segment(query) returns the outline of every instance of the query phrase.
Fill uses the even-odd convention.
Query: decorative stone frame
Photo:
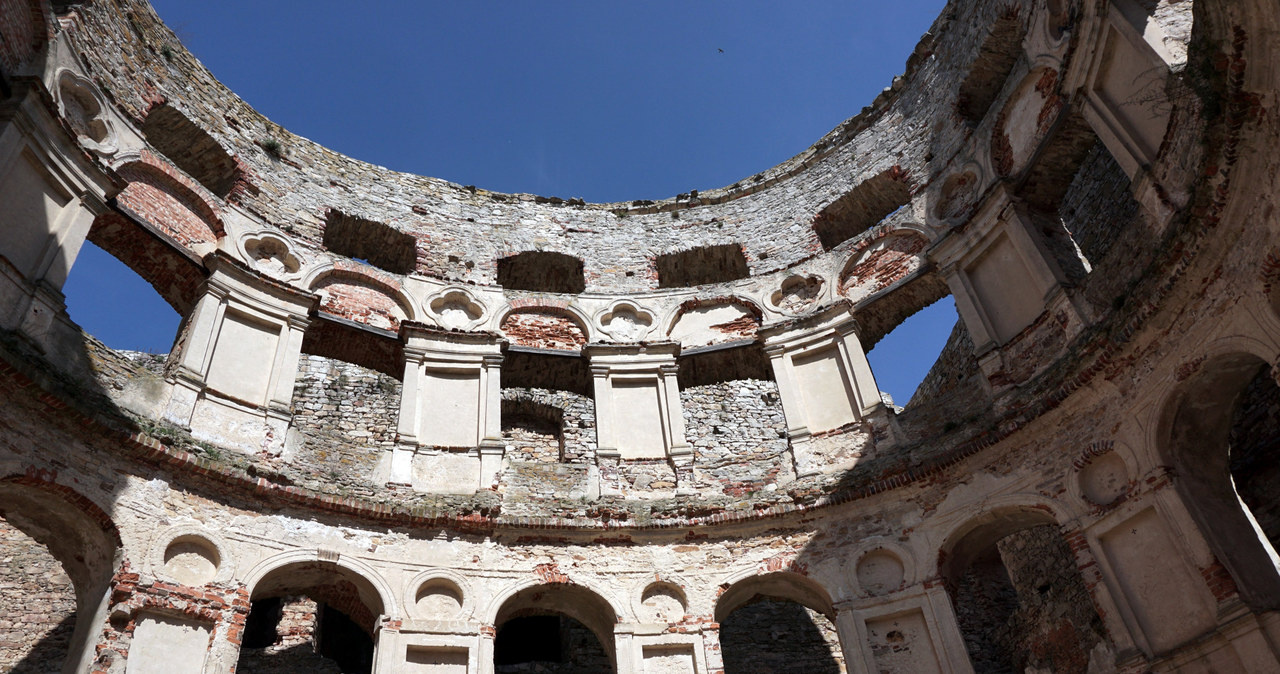
[[[222,251],[205,258],[211,274],[205,283],[203,294],[186,323],[185,339],[181,343],[173,379],[174,389],[165,416],[171,421],[190,428],[195,438],[227,443],[248,452],[281,452],[291,413],[291,404],[303,337],[310,320],[308,314],[316,303],[316,296],[270,280],[251,271]],[[253,379],[244,374],[265,369],[265,374]]]
[[[302,279],[303,259],[294,243],[288,238],[269,229],[242,233],[237,239],[238,250],[246,264],[264,274],[276,277],[287,282]],[[267,269],[261,263],[268,259],[277,260],[279,264],[279,269]],[[266,247],[272,248],[271,252],[267,253]],[[260,256],[260,251],[268,254]]]
[[[1093,62],[1089,64],[1084,88],[1087,104],[1083,111],[1086,119],[1126,174],[1136,180],[1155,159],[1169,119],[1171,105],[1163,88],[1172,56],[1161,54],[1163,47],[1139,34],[1116,3],[1108,3],[1106,14],[1100,18],[1095,37],[1098,46],[1093,51]],[[1138,86],[1131,77],[1122,78],[1131,81],[1119,91],[1109,91],[1106,77],[1109,68],[1122,61],[1131,62],[1130,68],[1139,73],[1139,79],[1145,80],[1145,87]],[[1139,111],[1146,114],[1146,120],[1134,116]],[[1126,100],[1116,100],[1115,95],[1126,95]],[[1132,101],[1139,105],[1126,105]],[[1134,5],[1133,10],[1142,11]]]
[[[600,331],[619,343],[634,343],[643,341],[653,330],[657,321],[652,312],[629,300],[623,300],[613,301],[608,307],[596,313],[593,321]],[[614,327],[614,323],[616,318],[628,315],[632,317],[624,324]]]
[[[884,407],[872,372],[857,334],[857,327],[849,302],[842,302],[804,319],[762,328],[760,334],[777,382],[798,477],[816,474],[820,470],[810,459],[805,444],[814,434],[833,430],[864,419]],[[819,399],[836,403],[820,410],[816,404]]]
[[[108,112],[112,107],[91,80],[68,68],[60,68],[55,76],[58,112],[70,125],[68,97],[72,92],[79,93],[92,100],[97,107],[92,120],[102,125],[103,138],[99,140],[87,135],[77,135],[77,141],[85,148],[103,156],[109,156],[115,154],[118,148],[118,135],[114,121]]]
[[[1051,307],[1073,312],[1078,320],[1082,318],[1072,302],[1063,300],[1067,279],[1016,200],[1003,186],[998,186],[970,221],[967,229],[943,240],[933,250],[931,256],[942,271],[955,299],[958,311],[970,334],[984,372],[999,367],[997,348],[1010,341]],[[998,290],[1006,293],[999,297],[992,295]],[[1023,272],[1015,279],[1014,274],[1019,268]]]
[[[405,343],[405,370],[398,426],[399,443],[392,456],[390,482],[411,485],[413,472],[413,454],[421,446],[465,448],[479,461],[479,486],[490,485],[500,466],[505,445],[501,438],[501,392],[500,375],[504,340],[496,334],[447,331],[417,323],[407,322],[401,325],[401,336]],[[458,410],[468,415],[463,419],[448,416],[447,400],[456,400],[459,404]],[[469,401],[464,398],[468,392],[475,395]],[[470,391],[457,391],[463,386]]]
[[[964,641],[952,605],[945,589],[939,583],[929,587],[919,586],[916,592],[904,595],[892,595],[892,601],[885,602],[883,598],[839,603],[836,607],[836,628],[844,652],[846,666],[850,674],[874,674],[882,670],[875,661],[875,655],[870,645],[870,623],[918,615],[924,625],[932,655],[936,665],[933,670],[945,674],[968,674],[972,671]]]
[[[646,459],[667,458],[678,464],[692,461],[692,450],[686,439],[677,378],[678,367],[676,360],[681,347],[672,341],[641,345],[591,344],[583,352],[589,359],[593,381],[597,424],[597,457],[608,459]],[[649,435],[641,432],[625,433],[618,392],[622,389],[636,389],[642,395],[652,394],[652,406],[645,413],[661,426],[656,435],[661,441],[661,447],[628,447],[623,440],[626,435],[633,437]]]

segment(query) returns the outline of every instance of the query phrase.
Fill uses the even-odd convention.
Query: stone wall
[[[720,641],[726,674],[770,674],[788,672],[805,672],[809,674],[842,674],[846,671],[834,625],[824,616],[795,602],[771,599],[761,599],[735,610],[721,624]]]
[[[681,402],[686,428],[686,437],[694,452],[692,487],[737,497],[763,490],[772,490],[794,478],[786,431],[786,423],[775,381],[746,379],[681,389]]]
[[[301,359],[292,401],[291,448],[284,457],[293,470],[352,488],[368,488],[377,462],[395,443],[402,385],[393,378],[356,365],[315,356],[305,356]]]
[[[71,580],[64,572],[62,566],[46,548],[0,517],[0,670],[17,674],[40,674],[61,672],[76,620],[76,599]]]

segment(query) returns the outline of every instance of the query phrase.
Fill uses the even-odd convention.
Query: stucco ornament
[[[654,324],[654,318],[652,313],[629,301],[623,300],[614,303],[603,312],[597,315],[597,323],[603,332],[619,342],[635,342],[642,341],[650,332]]]
[[[292,280],[297,278],[302,267],[302,263],[292,242],[275,232],[264,231],[244,235],[241,239],[241,245],[245,258],[257,270],[267,275],[285,280]]]
[[[770,304],[777,310],[788,315],[799,315],[814,306],[821,298],[824,282],[821,278],[813,275],[792,275],[785,279],[779,288],[770,295]]]
[[[429,311],[439,326],[446,329],[467,331],[476,329],[485,316],[485,309],[482,303],[466,289],[455,287],[443,290],[429,297],[427,303]]]

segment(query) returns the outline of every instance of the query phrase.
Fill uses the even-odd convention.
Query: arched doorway
[[[564,583],[548,583],[522,589],[507,599],[499,610],[495,619],[494,670],[496,674],[533,671],[560,674],[616,671],[613,627],[617,620],[616,612],[603,598],[582,586]]]
[[[986,514],[960,528],[943,548],[939,565],[974,672],[1013,674],[1031,670],[1084,674],[1088,669],[1092,649],[1106,638],[1106,630],[1079,572],[1073,554],[1053,517],[1043,510],[1012,508]]]
[[[18,672],[86,671],[94,657],[93,642],[104,622],[109,588],[116,569],[120,538],[104,511],[86,512],[82,506],[90,501],[66,488],[25,477],[0,480],[0,574],[0,582],[16,591],[0,591],[0,614],[11,627],[0,630],[0,638],[7,646],[0,649],[0,670]]]
[[[1244,601],[1256,609],[1280,609],[1280,582],[1275,545],[1280,524],[1280,495],[1275,478],[1280,474],[1280,457],[1276,452],[1280,392],[1266,362],[1251,354],[1235,353],[1209,359],[1171,395],[1164,408],[1161,424],[1161,451],[1175,473],[1175,485],[1218,560],[1227,567]]]
[[[717,603],[715,616],[720,625],[720,642],[725,674],[763,674],[800,671],[805,674],[838,674],[844,671],[843,656],[834,623],[834,609],[826,591],[809,578],[792,573],[780,572],[747,578],[737,582],[723,593]]]
[[[332,562],[316,560],[290,563],[268,572],[251,589],[251,612],[246,620],[237,671],[241,673],[289,671],[330,672],[346,674],[367,674],[372,671],[379,620],[386,608],[378,590],[371,581],[352,570]]]

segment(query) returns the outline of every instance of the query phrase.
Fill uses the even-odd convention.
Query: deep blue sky
[[[296,3],[225,1],[153,0],[159,14],[212,73],[262,113],[293,132],[354,157],[399,170],[426,174],[494,190],[608,201],[667,198],[681,192],[726,186],[794,156],[868,103],[904,68],[906,58],[943,6],[942,0],[770,2],[335,2]],[[71,315],[112,347],[167,351],[177,325],[170,309],[143,304],[159,298],[146,287],[128,292],[101,276],[113,265],[105,254],[87,249],[66,288]],[[871,354],[879,385],[904,403],[946,338],[956,315],[949,302],[936,305],[899,329],[919,336],[887,340]],[[121,320],[113,306],[127,306],[132,320]],[[888,356],[896,342],[904,342],[901,355]]]

